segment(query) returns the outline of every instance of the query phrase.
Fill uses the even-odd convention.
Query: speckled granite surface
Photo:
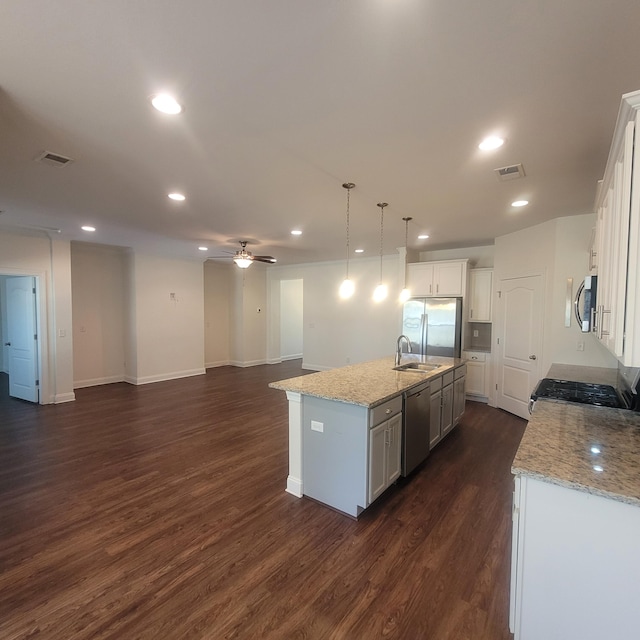
[[[512,472],[628,503],[640,506],[640,413],[621,409],[616,409],[538,399],[512,465]],[[592,451],[593,446],[598,452]]]
[[[465,361],[459,359],[429,356],[421,360],[433,364],[440,364],[439,368],[431,372],[393,371],[394,358],[391,357],[283,380],[271,383],[269,386],[273,388],[368,407],[372,407],[420,383],[442,374]],[[417,358],[405,354],[402,359],[403,363]]]
[[[617,369],[560,364],[553,364],[545,377],[549,378],[594,384],[605,384],[616,387],[617,382]]]

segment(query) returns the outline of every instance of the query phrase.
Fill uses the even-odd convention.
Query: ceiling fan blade
[[[254,260],[267,263],[275,263],[278,261],[274,258],[275,257],[263,255],[265,256],[258,256],[254,255],[253,258]]]

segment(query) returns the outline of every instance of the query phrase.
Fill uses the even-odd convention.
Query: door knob
[[[529,358],[531,360],[536,360],[537,358],[537,356],[535,355],[530,355]]]

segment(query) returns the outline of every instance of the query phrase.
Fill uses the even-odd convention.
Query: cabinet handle
[[[608,336],[610,335],[610,331],[604,331],[604,326],[603,328],[604,320],[604,315],[608,313],[610,317],[611,315],[611,310],[606,310],[603,305],[601,314],[601,329],[600,333],[601,337],[604,336]],[[611,323],[609,319],[609,327]]]
[[[437,284],[436,287],[436,293],[439,293],[439,284]]]
[[[473,318],[473,309],[471,309],[470,312],[470,318]]]
[[[391,408],[387,408],[385,411],[386,414],[390,414],[392,411],[392,409]]]

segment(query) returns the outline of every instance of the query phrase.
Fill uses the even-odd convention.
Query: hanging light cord
[[[406,288],[407,274],[407,261],[408,241],[408,227],[409,223],[412,219],[412,217],[404,217],[403,219],[405,222],[405,286]]]
[[[342,185],[347,191],[346,223],[346,279],[349,280],[349,268],[350,246],[350,190],[355,187],[354,183],[347,182]]]
[[[380,227],[380,283],[382,283],[382,274],[383,270],[382,266],[383,256],[383,229],[384,221],[383,223],[384,215],[384,209],[389,203],[378,203],[378,208],[379,206],[381,210]]]

